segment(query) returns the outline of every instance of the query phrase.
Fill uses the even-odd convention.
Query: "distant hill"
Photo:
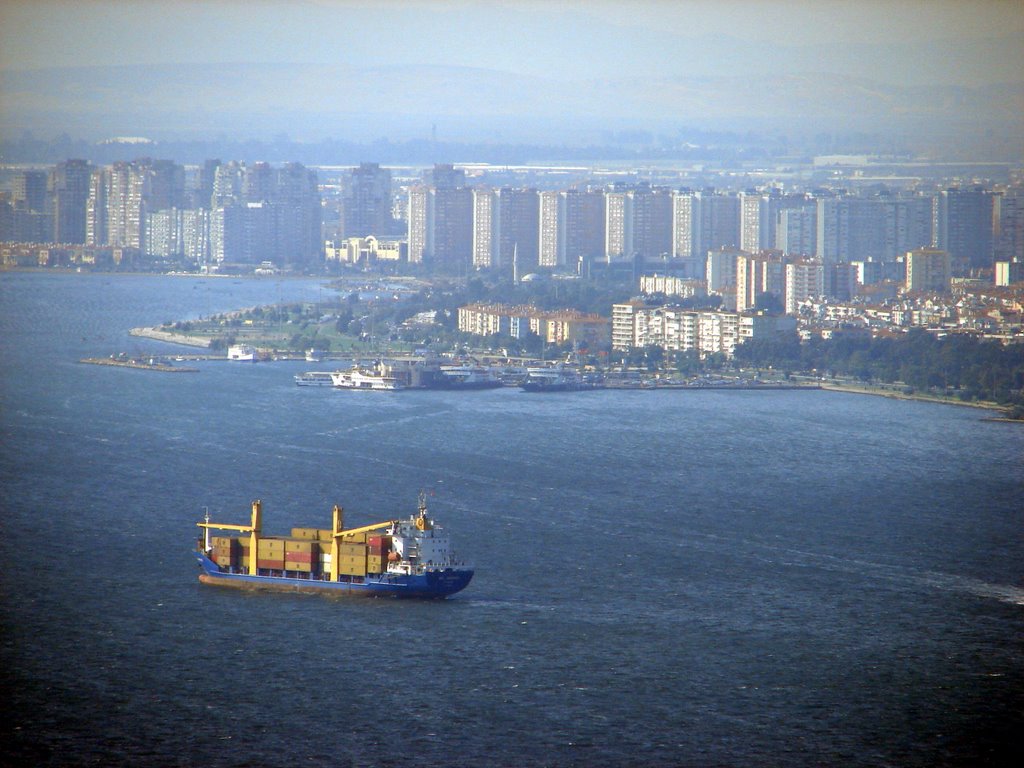
[[[878,133],[925,146],[937,138],[956,146],[991,147],[1020,158],[1024,88],[1023,82],[977,88],[942,86],[902,87],[827,74],[777,76],[609,79],[571,82],[478,68],[240,64],[228,65],[195,64],[124,67],[89,67],[0,72],[0,133],[9,138],[29,129],[40,137],[64,133],[94,141],[117,135],[183,139],[224,134],[267,137],[286,132],[292,139],[370,141],[379,137],[457,140],[586,144],[611,131],[638,129],[672,133],[685,124],[740,132],[765,130],[807,134],[840,130]]]

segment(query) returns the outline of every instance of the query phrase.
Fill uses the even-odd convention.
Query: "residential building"
[[[687,278],[654,274],[654,275],[641,275],[639,287],[641,294],[659,294],[667,296],[685,298],[707,295],[706,285],[703,281]]]
[[[622,261],[631,258],[633,253],[633,202],[632,195],[626,190],[618,189],[605,192],[605,247],[604,258],[606,262]]]
[[[785,292],[785,309],[787,314],[793,315],[797,314],[800,304],[809,299],[821,297],[825,294],[824,264],[817,260],[801,260],[785,264],[786,279]]]
[[[774,247],[788,255],[799,257],[809,257],[815,254],[817,246],[817,206],[814,201],[810,201],[800,206],[779,210]]]
[[[519,276],[534,270],[539,266],[538,253],[540,244],[539,223],[539,200],[537,190],[505,187],[497,192],[497,227],[495,228],[498,251],[498,263],[511,265],[515,254]]]
[[[672,226],[673,204],[671,192],[664,188],[652,187],[644,183],[628,193],[632,203],[632,254],[637,255],[644,259],[651,259],[670,256],[672,252]]]
[[[582,264],[600,260],[604,254],[605,232],[605,198],[602,191],[589,189],[582,190],[573,188],[560,193],[557,217],[558,266],[578,267]],[[542,244],[547,239],[542,232]]]
[[[995,216],[995,204],[993,192],[980,186],[966,188],[952,188],[940,192],[935,199],[934,212],[934,246],[949,253],[954,274],[960,276],[981,270],[992,270],[994,256],[993,239]]]
[[[408,256],[410,263],[425,263],[438,272],[450,274],[463,274],[473,265],[473,246],[474,200],[472,190],[464,186],[465,174],[461,169],[455,169],[450,165],[437,165],[424,173],[425,184],[412,187],[409,192],[407,224],[409,245]],[[494,224],[492,219],[492,237],[494,234]]]
[[[392,226],[391,207],[392,178],[390,170],[380,167],[378,163],[365,162],[349,171],[345,176],[342,188],[341,203],[341,230],[344,237],[386,236],[391,233]]]
[[[84,160],[73,159],[58,164],[49,175],[48,190],[52,200],[53,218],[53,238],[54,243],[77,244],[85,244],[87,231],[87,212],[92,166]]]
[[[736,311],[742,312],[756,308],[758,296],[768,293],[777,296],[781,302],[785,289],[785,267],[782,252],[763,251],[757,254],[739,252],[736,257]]]
[[[488,270],[499,266],[498,251],[498,243],[495,231],[497,220],[497,198],[494,190],[489,188],[473,189],[473,229],[472,264],[474,268]]]
[[[908,292],[925,292],[946,293],[950,291],[952,275],[952,258],[950,252],[937,248],[919,248],[907,252],[905,259],[906,274],[905,287]]]
[[[707,252],[705,273],[707,277],[707,289],[709,293],[721,293],[728,288],[735,288],[737,281],[737,259],[746,254],[734,247],[730,248],[724,247]]]
[[[564,193],[556,191],[541,191],[538,195],[538,258],[539,266],[547,268],[554,268],[565,263],[561,249],[564,236],[560,236],[564,226],[564,218],[566,214],[562,201]]]

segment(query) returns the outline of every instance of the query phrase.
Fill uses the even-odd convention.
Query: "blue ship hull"
[[[362,577],[362,582],[347,582],[271,576],[263,576],[224,572],[202,552],[195,552],[200,568],[200,579],[203,583],[244,589],[316,592],[321,594],[428,599],[440,599],[456,593],[465,588],[473,577],[474,571],[466,568],[437,570],[415,575],[395,574],[375,574]]]

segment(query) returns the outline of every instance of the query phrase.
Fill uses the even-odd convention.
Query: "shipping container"
[[[308,562],[299,562],[286,560],[284,566],[285,570],[292,571],[306,572],[307,573],[311,572],[311,564]]]
[[[339,574],[350,575],[366,575],[366,562],[365,558],[340,558],[337,565]]]
[[[285,549],[283,540],[263,539],[259,539],[258,544],[258,557],[262,558],[266,556],[275,559],[283,559]]]
[[[317,540],[318,536],[318,529],[312,528],[291,528],[291,536],[294,539],[309,540]]]
[[[333,535],[332,531],[325,529],[317,529],[317,537],[321,542],[325,541],[329,542],[333,539]]]
[[[272,569],[283,570],[285,561],[283,559],[272,559],[259,557],[257,561],[257,567],[261,569]]]
[[[365,556],[366,550],[365,544],[359,543],[339,542],[338,547],[338,554],[341,556]]]
[[[381,557],[372,555],[367,557],[366,569],[368,573],[381,573],[384,569],[384,559]]]
[[[303,552],[307,553],[312,552],[317,545],[315,541],[290,539],[285,542],[285,552]]]
[[[290,561],[297,562],[311,563],[315,559],[311,552],[292,551],[286,550],[285,555],[285,559]]]

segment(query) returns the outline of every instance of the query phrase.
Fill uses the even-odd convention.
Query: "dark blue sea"
[[[128,336],[128,329],[263,303],[319,296],[317,281],[0,273],[0,761],[17,766],[824,766],[1017,766],[1024,746],[1024,428],[985,420],[982,410],[828,392],[603,391],[556,395],[499,391],[367,393],[296,387],[291,377],[309,364],[204,362],[194,375],[83,365],[78,359],[120,352],[175,352],[180,348]],[[343,503],[350,526],[413,512],[420,489],[477,573],[469,589],[446,601],[423,603],[238,592],[200,585],[191,551],[204,506],[217,521],[246,522],[251,500],[262,499],[269,532],[329,524],[331,505]]]

